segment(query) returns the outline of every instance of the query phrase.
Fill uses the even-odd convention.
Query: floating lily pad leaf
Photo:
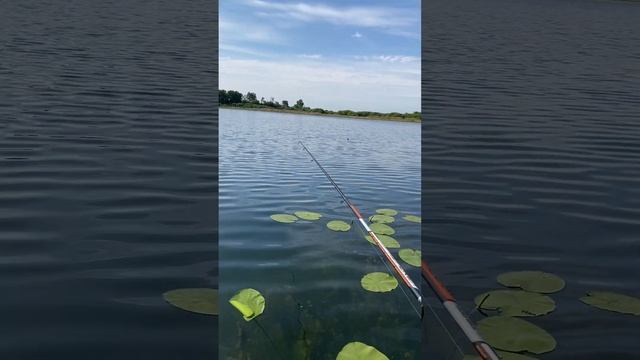
[[[622,294],[610,292],[593,291],[589,291],[586,296],[579,299],[586,304],[602,309],[627,314],[640,315],[640,299],[638,298]]]
[[[420,250],[408,249],[403,249],[399,251],[399,257],[408,264],[416,267],[420,267],[421,265],[421,252]]]
[[[296,216],[288,214],[274,214],[270,216],[272,220],[282,223],[293,223],[297,221],[298,219]]]
[[[410,222],[421,223],[421,217],[413,215],[406,215],[402,217],[404,218],[403,219]]]
[[[339,220],[332,220],[325,225],[330,229],[334,231],[341,231],[345,232],[350,230],[351,226],[347,223],[343,221]]]
[[[218,315],[218,289],[202,288],[185,288],[183,289],[177,289],[166,292],[163,295],[164,299],[170,304],[184,310],[196,313],[208,315]]]
[[[509,272],[501,274],[497,277],[497,281],[501,284],[508,287],[518,287],[528,291],[547,294],[558,292],[564,288],[565,284],[564,280],[554,274],[538,271],[519,271],[515,272]]]
[[[381,235],[391,235],[395,234],[395,230],[391,227],[385,224],[379,223],[375,223],[371,224],[370,229],[375,233]]]
[[[497,349],[514,352],[521,352],[526,351],[537,354],[545,353],[554,350],[557,344],[554,338],[547,332],[543,329],[529,322],[519,318],[507,316],[494,316],[482,319],[477,324],[477,329],[481,336],[493,347]]]
[[[321,219],[322,215],[318,213],[305,211],[297,211],[293,213],[298,217],[298,218],[311,221]]]
[[[555,302],[548,296],[536,293],[519,290],[496,290],[481,294],[474,299],[477,306],[484,310],[494,310],[499,311],[501,315],[512,316],[521,316],[523,317],[545,315],[551,312],[555,309]]]
[[[388,224],[392,223],[395,221],[394,217],[386,215],[377,214],[369,217],[369,222],[375,223],[379,223]]]
[[[398,282],[395,277],[387,273],[381,272],[373,272],[365,275],[361,280],[361,286],[366,290],[374,292],[388,292],[394,290],[398,286]]]
[[[389,360],[389,358],[385,355],[375,348],[369,345],[359,342],[351,342],[344,346],[337,356],[335,360]]]
[[[535,358],[520,354],[516,353],[501,351],[496,351],[497,355],[499,356],[501,360],[537,360],[537,358]],[[462,359],[465,360],[483,360],[477,355],[464,355],[466,356]]]
[[[386,248],[400,248],[400,245],[397,240],[390,236],[386,235],[378,235],[376,234],[378,238]],[[375,243],[370,235],[365,236],[365,237],[370,243],[375,244]]]
[[[243,316],[246,321],[249,321],[262,314],[265,308],[265,298],[257,290],[250,288],[246,288],[236,293],[229,301]]]
[[[399,213],[397,211],[393,209],[384,208],[382,209],[377,209],[376,211],[378,214],[390,216],[395,216]]]

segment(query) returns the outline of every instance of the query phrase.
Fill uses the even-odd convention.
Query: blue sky
[[[301,97],[307,106],[336,110],[345,109],[390,112],[411,112],[420,110],[420,0],[316,1],[244,0],[220,0],[220,74],[219,85],[221,89],[256,92],[259,97],[287,100],[292,104]]]

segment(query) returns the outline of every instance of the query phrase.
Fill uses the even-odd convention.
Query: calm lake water
[[[217,318],[195,315],[166,305],[161,293],[179,287],[216,287],[217,275],[216,113],[214,27],[215,9],[208,1],[190,2],[191,6],[169,1],[81,1],[50,2],[28,1],[2,2],[0,10],[0,228],[0,358],[28,360],[55,359],[217,359]]]
[[[557,351],[538,357],[545,359],[638,359],[640,324],[637,317],[598,310],[577,301],[587,290],[607,290],[640,296],[640,145],[640,3],[617,1],[561,0],[519,0],[453,1],[431,0],[424,3],[426,29],[423,56],[423,177],[424,222],[423,253],[467,309],[472,309],[471,299],[483,291],[500,288],[494,278],[503,271],[531,269],[553,272],[567,281],[566,289],[552,296],[558,309],[550,315],[530,320],[548,330],[558,341]]]
[[[372,293],[361,289],[360,280],[365,273],[388,270],[354,223],[349,232],[334,232],[326,228],[325,223],[335,218],[350,222],[354,218],[319,169],[297,142],[303,141],[363,213],[371,216],[377,208],[393,208],[405,213],[420,214],[420,124],[220,109],[220,243],[220,359],[334,359],[343,346],[352,341],[360,341],[374,346],[393,359],[417,359],[420,345],[420,318],[400,288],[388,293]],[[246,322],[227,300],[241,288],[256,288],[266,297],[266,311],[256,321]],[[399,215],[393,225],[397,232],[395,236],[403,247],[420,249],[420,225],[402,220]],[[321,220],[285,224],[274,222],[269,216],[276,213],[291,213],[300,209],[324,214]],[[407,266],[410,277],[419,278],[419,268]]]

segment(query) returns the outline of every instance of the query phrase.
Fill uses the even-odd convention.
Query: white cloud
[[[299,57],[307,59],[321,59],[322,57],[322,55],[318,54],[300,54]]]
[[[233,42],[237,42],[241,41],[258,43],[281,44],[285,42],[285,37],[283,33],[268,25],[254,23],[248,24],[220,17],[219,22],[220,41],[225,42],[229,41]]]
[[[353,59],[349,61],[334,59],[327,59],[320,62],[316,59],[299,58],[286,60],[249,60],[220,58],[220,89],[234,89],[242,92],[253,91],[260,96],[292,101],[302,97],[310,107],[321,107],[334,110],[345,109],[357,110],[410,112],[419,110],[420,102],[420,62],[383,61],[379,59],[375,61]]]
[[[271,10],[272,14],[286,15],[291,18],[307,22],[323,21],[341,25],[346,25],[383,28],[404,27],[411,24],[415,24],[419,18],[412,12],[391,7],[368,6],[346,7],[338,7],[312,3],[289,3],[275,2],[263,0],[247,0],[247,3],[252,6],[263,10],[263,14],[266,10]]]
[[[377,56],[354,56],[353,58],[357,60],[370,61],[374,61],[389,63],[400,63],[404,64],[411,63],[420,63],[420,57],[401,55],[379,55]]]
[[[357,32],[356,32],[350,36],[353,36],[351,37],[357,38],[361,38],[364,36],[361,33]]]

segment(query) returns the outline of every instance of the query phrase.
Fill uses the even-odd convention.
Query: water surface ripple
[[[373,345],[392,358],[418,359],[420,318],[400,289],[382,295],[365,291],[360,287],[360,279],[368,272],[388,270],[354,223],[348,233],[331,232],[324,224],[337,218],[351,223],[353,217],[322,173],[297,142],[302,140],[364,214],[371,215],[379,208],[388,207],[412,214],[420,214],[420,131],[418,124],[221,109],[220,114],[220,271],[221,297],[224,301],[220,311],[220,354],[223,359],[319,359],[333,360],[342,347],[353,340]],[[255,288],[265,295],[266,312],[255,321],[247,323],[225,300],[244,287]],[[419,248],[420,226],[397,217],[393,226],[397,232],[395,236],[405,248]],[[269,216],[276,213],[291,213],[300,210],[315,211],[325,215],[320,221],[283,224],[271,220]],[[420,276],[417,268],[406,265],[408,271],[414,278]],[[269,337],[260,330],[261,325]]]
[[[178,287],[217,286],[215,239],[217,232],[216,118],[214,6],[200,0],[189,6],[162,0],[150,4],[144,1],[69,1],[61,3],[35,1],[3,2],[0,6],[0,85],[0,309],[1,327],[0,357],[18,359],[190,359],[217,358],[215,318],[196,316],[169,306],[161,299],[162,292]]]
[[[639,268],[640,240],[640,96],[640,7],[637,3],[610,1],[511,1],[495,0],[481,1],[426,1],[423,19],[426,23],[423,56],[423,188],[424,212],[423,253],[467,307],[471,307],[469,300],[482,291],[498,287],[494,277],[503,271],[537,269],[556,273],[567,281],[567,289],[553,296],[559,308],[550,316],[534,320],[558,339],[558,350],[540,357],[546,359],[637,359],[640,347],[636,339],[640,327],[636,317],[593,309],[576,300],[588,290],[610,290],[640,296]]]

